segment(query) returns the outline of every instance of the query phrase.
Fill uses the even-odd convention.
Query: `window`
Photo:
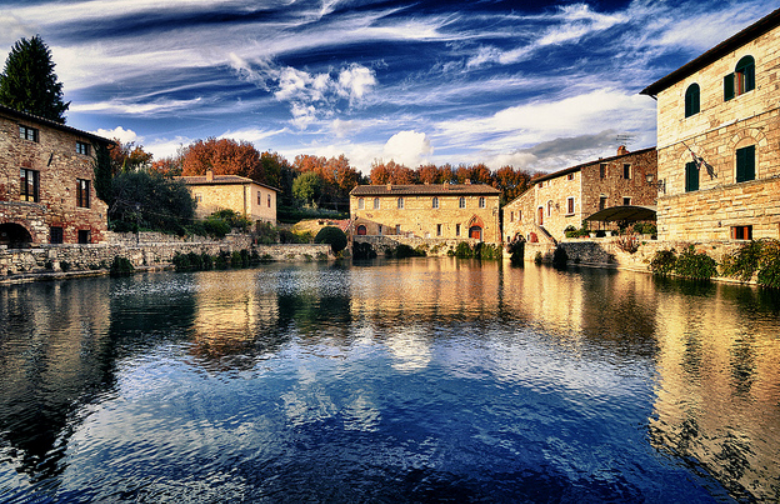
[[[752,224],[747,226],[735,226],[731,227],[731,238],[737,240],[752,240]]]
[[[510,213],[510,222],[514,222],[514,213],[512,210]]]
[[[77,189],[76,193],[77,199],[77,206],[83,208],[90,208],[90,181],[83,179],[77,179]]]
[[[522,221],[522,211],[518,211],[518,221]]]
[[[36,142],[40,141],[39,140],[39,134],[37,129],[21,125],[19,125],[20,139]]]
[[[700,112],[700,89],[699,85],[694,83],[687,88],[685,95],[685,116],[686,118],[696,114]]]
[[[442,234],[442,224],[437,224],[436,227],[436,232],[437,236],[441,236]]]
[[[627,180],[631,180],[631,165],[629,164],[624,164],[623,167],[623,178]]]
[[[461,232],[461,226],[460,224],[456,224],[455,230],[455,234],[456,236],[460,236]]]
[[[575,175],[574,173],[571,173],[567,174],[567,180],[570,181],[574,180],[575,179]]]
[[[486,202],[484,197],[480,197],[479,200],[479,208],[485,208],[486,206]]]
[[[574,197],[570,197],[568,198],[567,199],[567,215],[573,215],[575,212],[575,201]]]
[[[267,207],[269,208],[271,207],[272,199],[270,194],[268,195],[267,196]]]
[[[603,209],[607,208],[607,197],[605,196],[601,196],[599,199],[599,210],[603,210]]]
[[[76,143],[76,150],[77,154],[86,155],[90,155],[90,145],[84,142],[78,141]]]
[[[699,190],[699,170],[695,162],[688,162],[685,166],[685,191],[690,192]]]
[[[63,228],[58,226],[52,226],[50,229],[50,244],[63,244]]]
[[[78,243],[81,244],[87,244],[91,243],[91,234],[90,230],[78,230]]]
[[[737,149],[736,153],[736,182],[741,182],[750,181],[755,179],[755,145]]]
[[[607,165],[605,164],[600,164],[599,175],[600,173],[600,178],[602,179],[606,178],[607,172]]]
[[[395,227],[395,233],[396,235],[400,235],[401,233],[401,225],[399,224],[398,223]]]
[[[27,169],[20,169],[20,201],[28,201],[37,202],[39,199],[39,172]]]
[[[397,201],[397,208],[400,209],[404,209],[404,199],[401,197],[399,197]]]
[[[359,210],[363,210],[365,207],[365,203],[363,198],[359,198],[358,201],[358,208]]]
[[[547,213],[548,217],[551,216],[552,206],[553,208],[553,203],[550,199],[547,203]]]
[[[631,205],[631,197],[624,197],[623,200],[623,205]]]
[[[195,200],[197,203],[201,203],[202,201],[202,194],[200,193],[195,193]]]
[[[542,182],[539,182],[538,186],[540,189],[543,188],[544,184],[543,180]]]
[[[459,208],[464,209],[462,208],[466,208],[466,201],[464,197],[460,197],[459,200]]]
[[[262,204],[262,193],[258,191],[257,196],[257,205],[261,206]]]
[[[439,201],[438,197],[433,197],[432,202],[432,208],[437,209],[439,208]]]
[[[750,56],[744,56],[737,64],[735,72],[724,77],[724,100],[727,101],[755,89],[755,60]]]
[[[380,225],[378,225],[378,234],[381,235],[382,235],[383,231],[383,227],[380,223]]]
[[[379,198],[374,198],[373,203],[373,209],[377,210],[380,209],[380,202]]]

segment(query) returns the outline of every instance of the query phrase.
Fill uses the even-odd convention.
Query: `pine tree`
[[[23,38],[15,43],[6,61],[3,72],[0,76],[0,103],[8,107],[52,120],[61,123],[65,122],[64,112],[69,108],[70,102],[66,103],[63,100],[62,83],[58,82],[54,69],[55,65],[52,61],[50,50],[37,34],[29,40]]]

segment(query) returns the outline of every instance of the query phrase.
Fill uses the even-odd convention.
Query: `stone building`
[[[32,244],[91,243],[103,242],[107,226],[107,205],[96,197],[94,186],[94,168],[93,159],[95,145],[111,145],[109,140],[62,124],[0,105],[0,244],[13,248]]]
[[[359,235],[400,235],[436,239],[474,239],[492,243],[501,242],[501,235],[499,225],[499,190],[487,185],[471,184],[468,180],[466,184],[416,185],[364,185],[355,187],[350,193],[350,213],[353,220],[352,233]]]
[[[780,9],[769,15],[644,89],[641,93],[657,98],[658,133],[658,171],[667,191],[659,196],[657,214],[659,239],[718,240],[745,240],[780,236],[780,107]]]
[[[185,176],[179,177],[187,186],[197,203],[196,216],[203,218],[219,210],[228,209],[245,216],[254,223],[266,222],[276,225],[277,219],[277,194],[279,190],[270,186],[258,183],[249,178],[233,175],[215,175],[209,170],[205,176]]]
[[[504,236],[508,242],[519,236],[530,242],[542,240],[562,240],[568,227],[579,229],[585,218],[603,209],[619,206],[651,206],[655,204],[657,189],[655,184],[656,170],[656,151],[653,147],[631,153],[622,146],[616,156],[567,168],[535,179],[530,189],[504,207]],[[611,227],[601,225],[606,229]]]

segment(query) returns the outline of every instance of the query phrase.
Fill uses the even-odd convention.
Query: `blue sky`
[[[394,161],[414,168],[422,163],[485,163],[494,170],[504,165],[549,172],[614,153],[623,135],[631,151],[655,145],[655,102],[638,91],[774,10],[773,2],[746,0],[739,1],[663,0],[547,2],[527,1],[260,0],[84,0],[0,2],[0,45],[7,53],[18,38],[40,34],[51,50],[70,108],[67,117],[69,126],[141,144],[158,158],[173,154],[179,146],[210,137],[227,137],[251,142],[260,150],[275,150],[292,161],[297,154],[346,155],[353,166],[367,174],[373,160]]]

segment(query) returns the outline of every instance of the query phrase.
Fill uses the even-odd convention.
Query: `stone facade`
[[[350,192],[350,211],[352,218],[351,233],[355,235],[400,235],[430,239],[480,240],[489,243],[501,243],[501,234],[499,224],[499,190],[488,185],[468,184],[359,186]]]
[[[519,235],[529,242],[560,240],[564,238],[566,227],[580,228],[584,219],[604,208],[627,205],[640,206],[652,206],[656,204],[657,188],[647,183],[647,176],[651,175],[655,181],[657,157],[655,147],[630,153],[622,147],[617,156],[572,167],[535,179],[530,189],[504,207],[504,234],[508,242]],[[603,229],[613,229],[615,225],[595,224]]]
[[[48,120],[0,106],[0,245],[40,244],[57,243],[72,244],[81,242],[90,243],[102,243],[107,227],[107,205],[97,198],[94,188],[93,144],[111,144],[109,140]]]
[[[184,176],[179,178],[185,183],[197,202],[196,214],[200,219],[220,210],[229,209],[247,217],[254,223],[267,222],[275,225],[277,221],[277,197],[278,189],[254,181],[248,178],[232,175],[215,175],[210,171],[204,176]]]
[[[665,181],[666,192],[658,198],[658,239],[730,240],[780,236],[780,113],[777,104],[780,93],[780,9],[645,89],[641,93],[657,97],[659,177]],[[704,160],[712,169],[711,175],[705,164],[696,169],[692,153]],[[697,97],[694,103],[685,101],[692,96]]]

